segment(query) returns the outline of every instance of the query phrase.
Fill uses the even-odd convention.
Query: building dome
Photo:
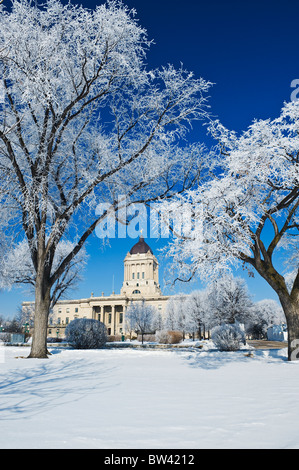
[[[152,255],[153,253],[153,251],[152,250],[146,242],[145,242],[143,237],[141,236],[140,235],[139,240],[131,249],[130,252],[131,256],[133,254],[138,254],[147,253],[149,250]]]

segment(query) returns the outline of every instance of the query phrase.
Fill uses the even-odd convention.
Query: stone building
[[[138,241],[127,254],[124,260],[124,279],[120,294],[114,294],[107,296],[102,294],[99,298],[92,294],[89,298],[73,300],[64,300],[58,301],[53,310],[53,313],[50,318],[48,328],[48,337],[59,338],[63,338],[66,326],[76,318],[88,318],[100,320],[105,324],[109,335],[121,335],[126,333],[125,324],[125,317],[127,308],[132,302],[143,300],[152,305],[163,315],[169,297],[162,294],[159,283],[159,264],[152,250],[141,235]],[[23,302],[23,308],[29,308],[30,302]]]

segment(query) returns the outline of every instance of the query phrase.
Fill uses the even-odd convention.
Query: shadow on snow
[[[42,364],[34,364],[33,367],[27,367],[11,370],[9,376],[0,374],[0,420],[26,418],[43,412],[52,408],[56,411],[56,407],[72,402],[78,401],[84,396],[110,390],[112,388],[119,385],[114,382],[110,384],[108,383],[109,374],[118,367],[106,365],[99,361],[87,360],[83,358],[68,360],[66,359],[62,362],[44,360]],[[32,359],[28,359],[31,364]],[[55,351],[54,354],[59,353]]]

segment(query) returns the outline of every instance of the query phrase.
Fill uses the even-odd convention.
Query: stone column
[[[105,325],[105,310],[104,306],[101,306],[101,320]]]
[[[111,308],[111,334],[114,335],[115,335],[115,305],[112,305]]]

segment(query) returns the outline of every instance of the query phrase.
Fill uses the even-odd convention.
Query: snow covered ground
[[[52,448],[161,449],[244,448],[299,448],[299,362],[287,362],[286,350],[254,351],[253,357],[247,357],[245,351],[229,352],[182,350],[136,350],[128,349],[76,350],[51,348],[53,355],[48,359],[21,359],[29,353],[29,348],[15,347],[1,348],[0,375],[0,448]]]

